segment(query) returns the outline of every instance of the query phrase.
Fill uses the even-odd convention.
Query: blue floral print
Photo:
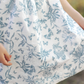
[[[84,70],[83,65],[84,67],[84,32],[80,26],[64,11],[60,2],[60,0],[0,0],[0,43],[2,43],[8,53],[12,55],[11,60],[12,65],[10,66],[6,66],[1,63],[0,64],[0,84],[56,84],[61,81],[71,76],[72,76],[81,71]]]

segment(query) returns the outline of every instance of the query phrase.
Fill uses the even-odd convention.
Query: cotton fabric
[[[84,68],[84,32],[82,28],[64,11],[60,2],[60,0],[0,0],[0,43],[2,43],[6,49],[8,53],[12,55],[11,61],[9,61],[13,64],[10,66],[6,66],[0,63],[0,84],[56,84],[61,81],[72,76],[77,73],[83,70]]]

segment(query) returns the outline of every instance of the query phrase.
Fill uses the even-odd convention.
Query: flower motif
[[[56,19],[57,19],[61,16],[58,14],[59,12],[58,6],[56,9],[53,9],[50,5],[48,1],[47,4],[49,6],[49,10],[47,14],[46,12],[46,15],[43,15],[49,19],[47,20],[50,20],[52,26],[52,23],[56,21]]]
[[[18,17],[19,13],[14,13],[17,11],[17,7],[15,3],[16,0],[10,0],[9,4],[6,5],[7,10],[2,14],[9,13],[10,13],[11,18],[13,16]]]
[[[75,58],[73,60],[74,64],[75,63],[79,62],[79,68],[81,68],[80,65],[84,63],[84,56],[83,58],[84,54],[84,45],[81,45],[81,46],[77,48],[78,49],[74,51],[73,54]]]
[[[16,63],[18,63],[25,73],[30,74],[28,75],[32,75],[33,72],[36,72],[35,67],[32,65],[28,64],[27,65],[23,59],[22,62],[19,63],[17,60]]]
[[[33,77],[28,76],[28,78],[23,78],[23,82],[24,81],[28,82],[28,84],[35,84],[35,81],[33,79],[35,78]]]
[[[72,46],[73,42],[72,42],[76,37],[76,35],[75,35],[67,29],[65,27],[65,30],[63,32],[62,38],[64,38],[64,41],[62,42],[67,42],[67,41],[71,43]]]

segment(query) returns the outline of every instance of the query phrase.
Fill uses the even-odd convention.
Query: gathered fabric
[[[10,66],[6,66],[1,63],[0,64],[0,84],[56,84],[61,81],[72,76],[76,74],[84,69],[84,32],[82,28],[64,11],[60,2],[60,0],[0,0],[0,44],[1,42],[4,46],[8,53],[12,55],[11,60],[12,65]]]

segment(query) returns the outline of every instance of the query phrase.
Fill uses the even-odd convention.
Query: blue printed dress
[[[0,43],[2,43],[6,49],[8,53],[12,55],[11,61],[12,65],[10,66],[6,66],[0,63],[0,84],[56,84],[61,81],[83,70],[84,68],[84,32],[82,28],[64,11],[60,2],[60,0],[0,0]]]

